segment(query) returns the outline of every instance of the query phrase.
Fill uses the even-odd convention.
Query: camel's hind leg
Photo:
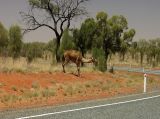
[[[77,64],[77,66],[78,76],[80,76],[80,64]]]
[[[77,69],[78,71],[78,76],[80,76],[80,67],[78,65]]]
[[[65,67],[64,69],[65,64],[63,62],[62,65],[64,74],[65,72]]]

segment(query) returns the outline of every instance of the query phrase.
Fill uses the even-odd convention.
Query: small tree
[[[129,48],[129,52],[132,57],[132,59],[135,59],[135,55],[137,52],[137,42],[132,42]]]
[[[126,30],[127,32],[128,26],[127,19],[123,16],[121,15],[117,16],[113,16],[109,19],[108,20],[108,15],[104,12],[99,12],[96,17],[97,26],[97,30],[96,34],[97,38],[96,37],[97,43],[95,44],[101,43],[101,47],[98,47],[103,49],[105,53],[105,58],[107,63],[108,57],[109,55],[120,51],[122,45],[125,50],[123,51],[126,51],[126,44],[125,44],[126,41],[126,43],[130,42],[129,39],[132,39],[134,35],[134,33],[132,37],[128,38],[128,37],[129,36],[125,37],[125,42],[124,42],[123,43],[124,39],[122,39],[122,37],[125,33]],[[134,31],[133,29],[128,32],[132,34],[132,32],[135,33],[135,29]],[[124,44],[121,44],[122,43]]]
[[[52,40],[51,40],[46,44],[45,49],[47,51],[51,52],[52,56],[52,63],[55,63],[55,55],[56,51],[55,53],[56,43],[56,39]]]
[[[29,64],[34,60],[35,56],[34,49],[33,51],[33,46],[29,47],[29,48],[26,55],[27,61],[28,65]]]
[[[157,60],[159,59],[156,59],[160,56],[158,56],[159,54],[159,47],[160,45],[159,40],[155,39],[151,39],[153,40],[149,40],[149,45],[147,49],[147,52],[150,58],[150,65],[151,63],[153,67],[157,66],[158,65]]]
[[[13,59],[18,58],[20,55],[21,50],[22,46],[22,37],[21,28],[17,25],[12,25],[9,30],[9,47],[10,55],[11,55]]]
[[[105,56],[105,51],[104,53],[103,49],[93,48],[92,51],[93,56],[96,60],[97,58],[98,63],[96,67],[97,69],[103,72],[105,72],[107,69],[106,61]]]
[[[45,43],[35,42],[31,43],[25,43],[25,44],[23,48],[26,52],[23,54],[26,56],[28,64],[29,63],[30,63],[36,58],[42,58],[44,49],[45,49]]]
[[[27,0],[29,4],[29,8],[28,12],[22,12],[20,13],[23,19],[23,20],[27,26],[26,30],[25,28],[25,32],[26,32],[38,29],[39,28],[44,27],[48,28],[55,33],[56,39],[56,58],[58,62],[60,59],[60,57],[58,55],[59,47],[60,49],[61,38],[65,29],[70,27],[71,21],[79,16],[84,15],[87,13],[84,5],[88,0]],[[42,15],[39,15],[40,14]],[[44,17],[41,17],[42,16]]]
[[[5,28],[1,22],[0,23],[0,55],[5,55],[2,53],[6,52],[9,38],[8,37],[8,32]]]
[[[73,38],[70,34],[68,29],[67,28],[64,32],[62,39],[60,50],[60,57],[64,52],[66,50],[75,49],[75,45],[73,41]]]
[[[137,51],[139,52],[140,56],[140,64],[142,65],[143,64],[144,56],[145,56],[148,44],[148,42],[144,39],[143,39],[139,40],[139,42],[137,44]]]
[[[124,61],[125,57],[125,55],[129,49],[129,46],[131,46],[132,40],[135,34],[135,30],[133,29],[129,30],[128,32],[124,32],[123,37],[121,40],[120,54],[122,55],[122,61]]]
[[[80,28],[81,29],[74,29],[73,32],[74,43],[75,43],[77,49],[81,51],[83,58],[84,56],[84,54],[88,51],[86,50],[91,50],[93,45],[94,36],[96,31],[96,24],[93,18],[87,18],[82,24]]]

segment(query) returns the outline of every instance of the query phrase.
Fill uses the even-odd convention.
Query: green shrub
[[[66,29],[64,32],[63,37],[62,35],[62,40],[60,48],[58,52],[58,53],[60,56],[61,58],[65,50],[75,49],[75,45],[73,41],[73,38],[69,32],[70,31]]]
[[[98,62],[96,68],[101,71],[104,72],[108,69],[107,68],[105,56],[105,51],[104,53],[103,49],[93,48],[92,51],[93,56],[96,60],[97,59]]]
[[[34,96],[32,97],[39,97],[40,96],[39,92],[35,91],[34,91],[32,95]]]

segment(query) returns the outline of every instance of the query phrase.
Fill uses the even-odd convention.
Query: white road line
[[[158,96],[155,96],[143,98],[132,100],[121,102],[114,103],[108,104],[100,105],[89,107],[87,107],[75,109],[62,111],[50,113],[48,113],[37,115],[30,116],[17,118],[15,119],[27,119],[31,118],[40,117],[52,115],[60,114],[65,113],[78,111],[91,109],[103,107],[111,106],[116,105],[129,103],[134,102],[146,100],[160,97],[160,95],[156,95]]]

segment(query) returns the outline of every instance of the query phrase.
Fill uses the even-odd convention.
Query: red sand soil
[[[109,73],[92,72],[82,73],[80,77],[78,77],[72,74],[67,73],[65,74],[61,72],[49,73],[17,73],[13,72],[11,73],[0,73],[0,99],[5,95],[12,95],[21,96],[22,94],[21,89],[27,89],[31,91],[34,90],[32,86],[34,82],[38,82],[38,85],[39,83],[41,89],[45,89],[45,88],[53,86],[53,81],[57,84],[64,84],[62,85],[69,84],[74,84],[78,83],[82,84],[88,81],[92,81],[99,80],[103,83],[103,81],[111,81],[116,83],[117,82],[121,85],[123,86],[118,89],[119,90],[114,90],[114,89],[107,91],[103,91],[98,88],[99,87],[90,88],[86,88],[85,93],[81,94],[77,94],[69,96],[68,95],[64,95],[64,92],[62,88],[58,88],[55,96],[49,97],[48,98],[42,97],[38,98],[38,97],[27,100],[23,99],[19,101],[19,100],[13,103],[9,102],[4,102],[0,101],[0,110],[12,109],[16,108],[33,107],[49,105],[57,105],[76,102],[80,101],[96,99],[105,98],[120,95],[124,95],[128,94],[137,93],[138,89],[135,85],[135,87],[129,87],[125,86],[127,79],[123,79],[123,78],[118,76],[122,75],[120,76],[126,75],[126,72],[118,72],[114,75]],[[138,75],[143,77],[143,74],[135,73],[131,73],[134,75]],[[153,77],[157,79],[157,75]],[[17,90],[13,90],[13,87],[17,88],[15,89]]]

